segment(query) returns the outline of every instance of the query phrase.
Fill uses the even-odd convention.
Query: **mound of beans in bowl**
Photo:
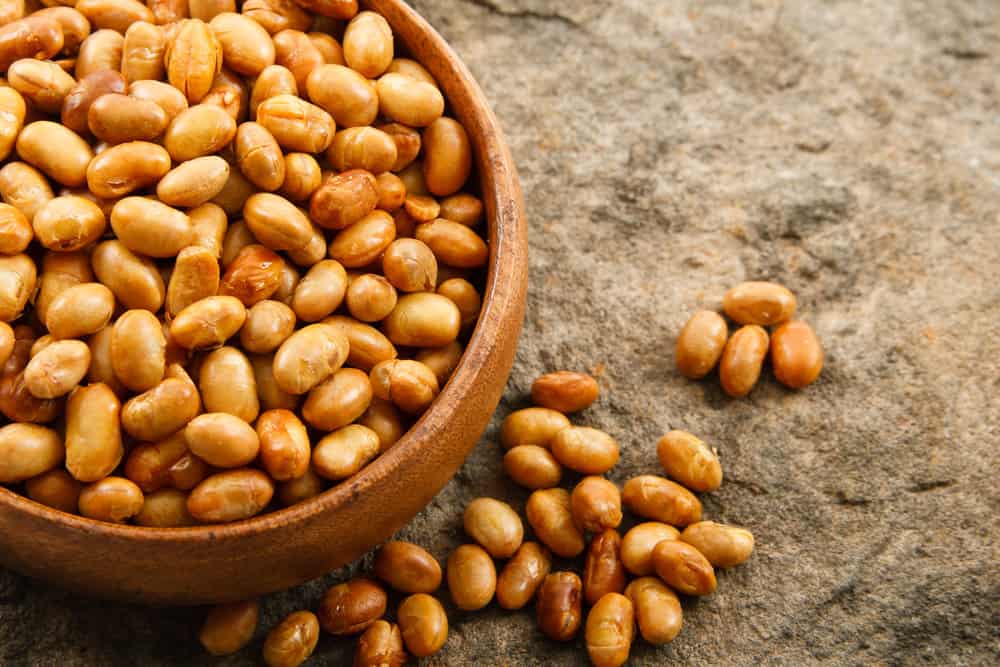
[[[446,115],[445,100],[433,76],[417,62],[397,56],[392,30],[382,15],[359,9],[356,0],[102,0],[65,1],[3,0],[0,10],[0,407],[0,483],[54,508],[100,520],[160,527],[237,521],[309,498],[353,475],[395,443],[432,402],[456,366],[480,309],[480,280],[489,255],[481,230],[483,202],[465,190],[472,166],[470,139],[460,123]]]

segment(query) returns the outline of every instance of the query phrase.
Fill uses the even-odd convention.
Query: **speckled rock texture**
[[[540,371],[588,368],[600,378],[603,397],[575,421],[607,429],[619,439],[623,453],[614,480],[657,470],[654,442],[669,428],[691,429],[719,449],[727,477],[720,491],[703,496],[707,516],[753,529],[759,546],[749,564],[721,573],[716,595],[684,602],[685,628],[673,644],[658,649],[637,642],[631,665],[1000,665],[1000,194],[1000,4],[993,0],[621,0],[424,0],[414,4],[463,55],[495,106],[518,161],[530,218],[531,278],[528,314],[517,363],[496,420],[457,477],[400,536],[424,544],[443,560],[462,539],[461,508],[476,495],[496,495],[522,509],[527,495],[503,479],[495,427],[506,413],[525,404],[531,381]],[[266,600],[256,642],[227,660],[205,657],[194,639],[202,610],[146,609],[82,599],[0,571],[0,665],[256,665],[265,633],[285,613],[314,606],[326,586],[353,573],[351,569]],[[822,380],[803,392],[788,392],[767,375],[747,400],[727,400],[714,378],[694,384],[676,374],[671,356],[676,332],[694,309],[719,306],[725,288],[744,279],[777,279],[798,293],[801,315],[815,326],[828,352]],[[583,641],[561,646],[540,637],[531,611],[507,613],[492,606],[482,613],[451,613],[451,634],[445,650],[425,665],[585,665]],[[310,665],[348,665],[353,643],[324,636]]]

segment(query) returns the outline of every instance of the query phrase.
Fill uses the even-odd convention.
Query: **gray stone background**
[[[509,410],[522,406],[532,378],[543,371],[561,368],[591,369],[601,377],[602,399],[576,421],[608,429],[624,450],[614,480],[656,470],[654,443],[670,427],[688,428],[719,448],[727,477],[722,489],[703,498],[708,516],[752,528],[759,545],[750,563],[720,575],[718,594],[685,604],[685,630],[667,647],[634,646],[632,665],[983,665],[1000,663],[1000,492],[997,487],[1000,402],[1000,4],[995,0],[623,0],[424,0],[414,3],[463,56],[492,100],[517,158],[528,205],[531,251],[529,311],[516,365],[497,419],[456,479],[403,533],[443,558],[462,540],[460,510],[472,497],[494,494],[522,508],[527,495],[503,480],[494,427]],[[263,635],[285,613],[314,605],[327,585],[351,574],[346,571],[266,600],[256,642],[237,656],[216,661],[203,655],[195,639],[201,610],[139,608],[83,599],[0,570],[0,662],[4,665],[258,665]],[[717,306],[726,287],[748,278],[778,280],[798,293],[801,315],[815,326],[828,352],[822,380],[801,393],[788,392],[767,376],[746,401],[727,400],[713,380],[691,384],[673,371],[674,336],[692,310]],[[541,639],[531,612],[507,613],[493,606],[479,614],[452,613],[449,643],[428,665],[579,665],[586,660],[581,642],[563,646]],[[349,665],[352,643],[323,637],[311,665]]]

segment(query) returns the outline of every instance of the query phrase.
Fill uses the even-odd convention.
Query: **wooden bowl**
[[[453,113],[470,133],[487,214],[491,254],[482,312],[461,363],[433,405],[397,444],[355,476],[311,500],[239,523],[189,528],[155,529],[99,522],[59,512],[0,487],[0,564],[86,594],[156,604],[196,604],[240,600],[288,588],[322,575],[357,558],[392,535],[425,506],[454,474],[482,433],[498,403],[511,368],[523,318],[527,275],[527,245],[522,196],[512,158],[484,95],[465,66],[431,26],[400,0],[372,0],[362,3],[386,17],[400,42],[438,79]]]

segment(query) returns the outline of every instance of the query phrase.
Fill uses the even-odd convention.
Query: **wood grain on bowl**
[[[473,77],[439,34],[401,0],[372,0],[361,4],[386,16],[399,42],[434,75],[446,97],[451,113],[464,125],[471,139],[488,221],[490,260],[482,312],[460,365],[431,408],[394,447],[353,477],[317,497],[279,511],[234,524],[190,528],[158,529],[108,524],[59,512],[0,487],[0,564],[82,593],[156,604],[203,604],[244,599],[295,586],[353,560],[389,537],[422,509],[453,475],[477,441],[497,405],[513,361],[524,312],[527,271],[527,246],[522,197],[514,164],[495,117]]]

